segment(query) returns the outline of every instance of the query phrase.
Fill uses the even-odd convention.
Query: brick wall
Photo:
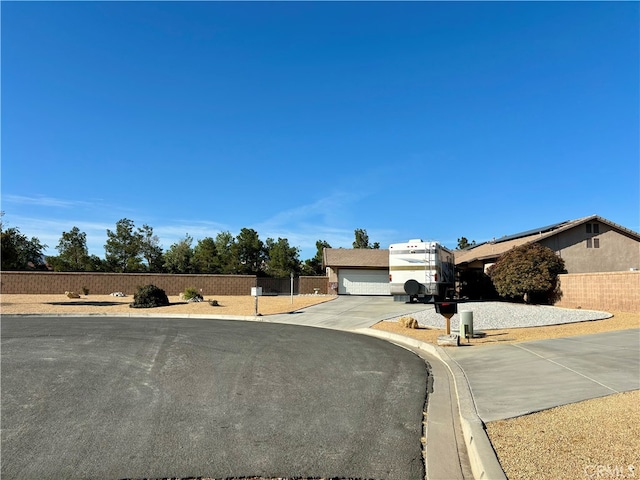
[[[556,306],[572,308],[580,307],[586,309],[640,313],[640,271],[628,271],[625,272],[569,274],[559,275],[562,297]]]
[[[141,274],[133,273],[126,274],[108,273],[60,272],[0,272],[1,294],[55,294],[71,291],[81,292],[83,287],[88,288],[90,294],[109,294],[115,292],[122,292],[128,295],[133,295],[139,286],[153,284],[164,290],[169,295],[177,295],[191,286],[202,290],[203,295],[250,295],[251,290],[256,284],[256,277],[251,275],[204,275]],[[314,293],[314,288],[320,288],[319,293],[327,293],[327,277],[299,277],[299,289],[301,294]]]

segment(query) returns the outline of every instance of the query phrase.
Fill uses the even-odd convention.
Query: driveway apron
[[[562,405],[622,392],[640,389],[640,328],[622,331],[505,345],[488,346],[480,348],[464,347],[446,350],[447,354],[460,365],[470,386],[479,416],[485,422],[514,417]]]

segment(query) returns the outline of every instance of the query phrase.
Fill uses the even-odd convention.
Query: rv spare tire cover
[[[417,280],[412,279],[407,281],[404,284],[404,288],[405,292],[409,295],[416,295],[419,293],[420,289],[420,284]]]

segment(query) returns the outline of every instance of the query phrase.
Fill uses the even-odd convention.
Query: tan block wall
[[[555,306],[574,308],[578,307],[586,309],[640,313],[640,271],[628,271],[625,272],[569,274],[559,275],[562,298]]]
[[[250,295],[252,287],[256,286],[256,277],[251,275],[210,275],[136,274],[65,272],[0,272],[1,294],[56,294],[72,291],[81,293],[83,287],[89,288],[89,294],[109,294],[115,292],[122,292],[128,295],[133,295],[139,286],[152,284],[164,290],[169,295],[177,295],[191,286],[202,290],[203,295]],[[328,277],[300,277],[300,294],[314,294],[314,288],[319,288],[321,294],[326,294],[328,287]]]
[[[152,284],[164,290],[169,295],[177,295],[191,286],[202,290],[203,295],[250,295],[251,287],[255,286],[255,276],[249,275],[182,275],[160,274],[136,274],[65,272],[1,272],[0,277],[2,294],[56,294],[71,291],[81,293],[83,287],[87,287],[90,294],[109,294],[115,292],[122,292],[128,295],[133,295],[139,286]]]
[[[310,294],[315,293],[313,289],[317,288],[319,289],[318,294],[328,294],[328,277],[310,276],[301,276],[299,279],[300,282],[299,287],[300,294]]]

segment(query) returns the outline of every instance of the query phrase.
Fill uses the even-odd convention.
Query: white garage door
[[[338,289],[338,294],[365,295],[390,295],[389,274],[387,270],[371,270],[349,269],[341,269],[338,273],[339,284]]]

